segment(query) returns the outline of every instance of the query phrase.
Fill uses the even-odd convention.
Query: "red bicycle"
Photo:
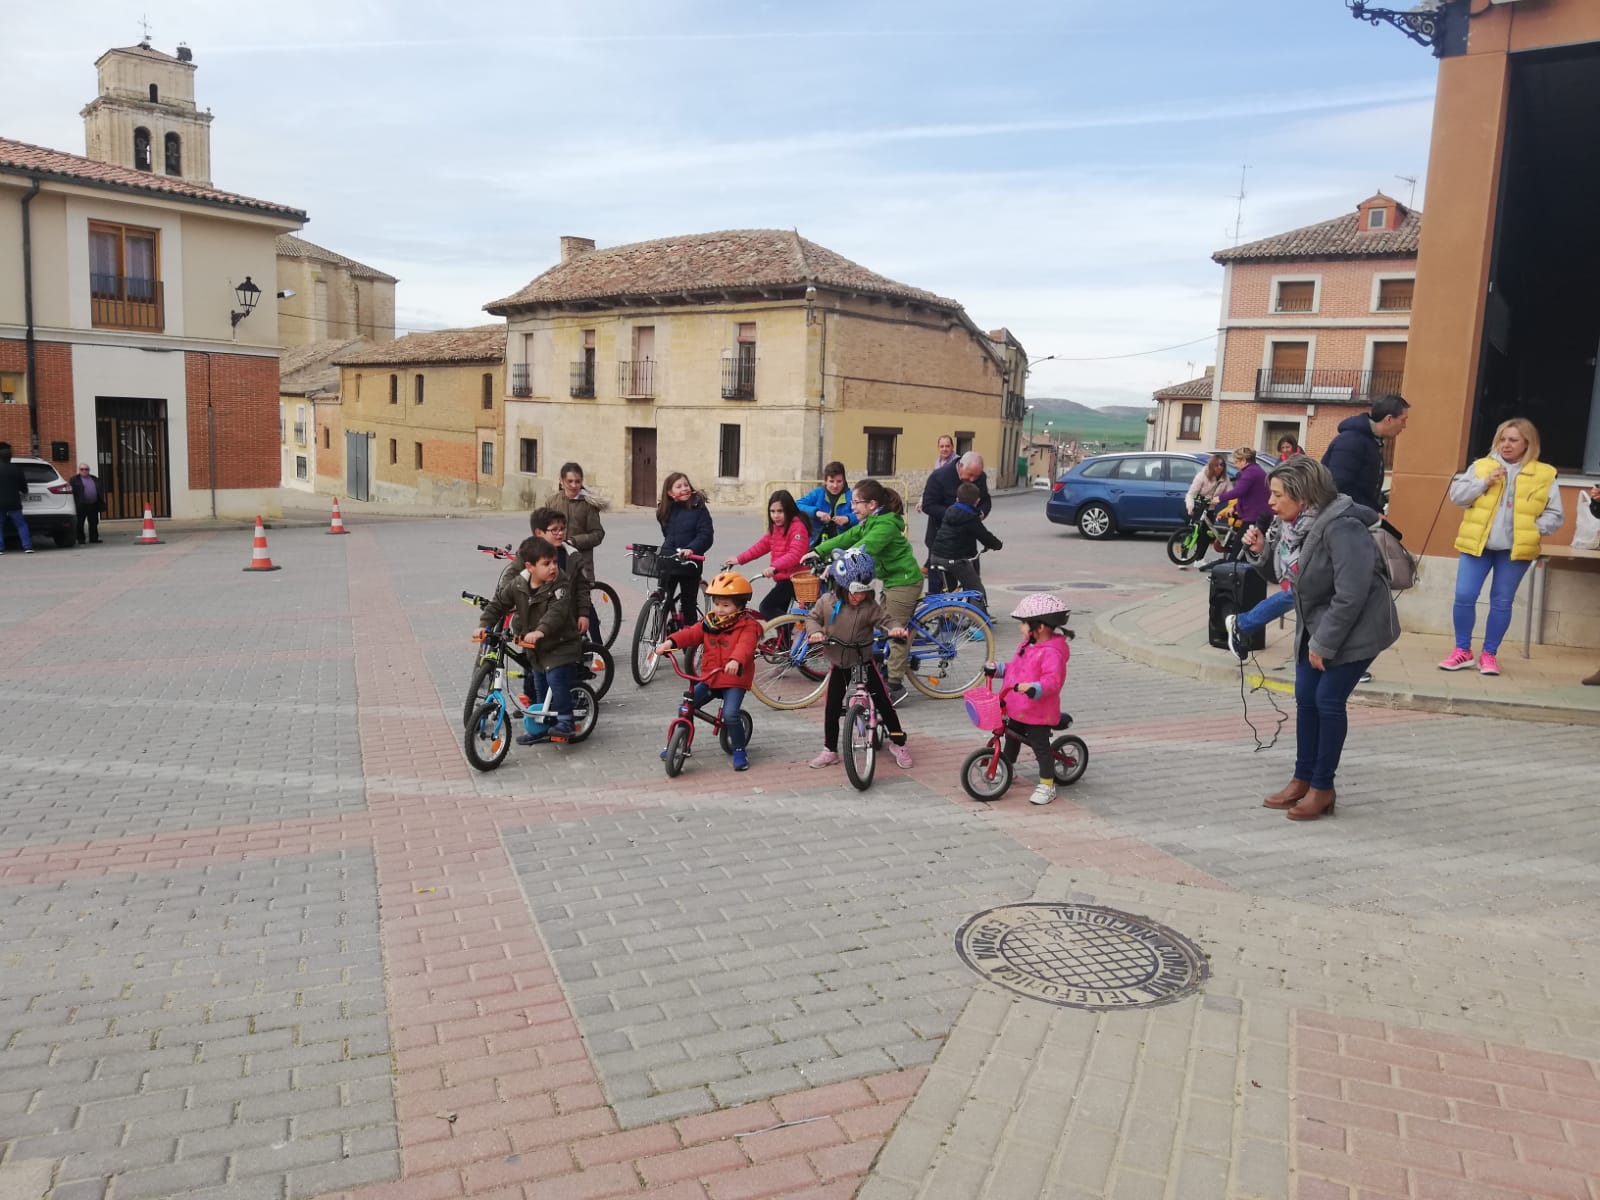
[[[991,675],[983,687],[970,689],[965,695],[969,718],[977,728],[990,731],[989,743],[969,755],[961,767],[961,783],[967,794],[976,800],[987,803],[1000,799],[1012,785],[1015,759],[1023,744],[1021,737],[1005,716],[1005,700],[1010,688],[997,693],[992,690],[993,679]],[[1087,744],[1074,734],[1055,738],[1051,744],[1054,779],[1059,786],[1076,783],[1086,769],[1088,758]],[[1063,712],[1054,730],[1070,729],[1073,717]]]
[[[689,686],[668,731],[667,743],[661,754],[668,777],[676,777],[681,773],[685,761],[692,752],[696,721],[702,721],[711,726],[724,753],[732,756],[734,749],[731,739],[731,724],[723,720],[721,698],[713,695],[710,700],[718,701],[715,712],[709,712],[694,702],[694,685],[704,682],[704,677],[690,674],[678,665],[675,651],[667,651],[664,655],[674,670]],[[753,719],[748,711],[740,710],[738,720],[744,734],[743,745],[748,748],[753,730]]]

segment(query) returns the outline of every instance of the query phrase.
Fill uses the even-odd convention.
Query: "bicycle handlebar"
[[[481,552],[488,553],[499,559],[508,559],[514,556],[512,548],[509,544],[504,547],[494,546],[490,545],[478,544],[476,548]]]
[[[706,561],[705,556],[685,549],[679,549],[666,557],[677,557],[696,562],[702,562]],[[629,544],[623,547],[624,550],[631,552],[637,548],[633,545]]]
[[[462,601],[473,604],[481,608],[486,606],[490,601],[484,597],[464,590],[460,593]]]

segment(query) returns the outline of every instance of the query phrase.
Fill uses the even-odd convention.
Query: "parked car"
[[[49,461],[38,458],[14,456],[12,461],[21,468],[29,489],[23,498],[23,512],[28,524],[31,539],[36,542],[50,536],[58,548],[71,548],[75,543],[76,507],[70,485]],[[20,543],[10,522],[5,522],[3,535],[8,547]]]
[[[1179,528],[1186,518],[1184,498],[1192,479],[1208,458],[1204,453],[1150,452],[1107,453],[1078,462],[1055,482],[1046,504],[1046,516],[1054,524],[1075,525],[1085,538],[1102,539],[1118,532],[1169,531]]]

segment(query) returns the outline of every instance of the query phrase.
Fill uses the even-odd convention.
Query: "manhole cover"
[[[1067,589],[1108,589],[1115,586],[1107,582],[1089,581],[1070,581],[1062,586]]]
[[[967,965],[995,984],[1022,995],[1056,1005],[1096,1011],[1151,1007],[1171,1002],[1195,991],[1208,977],[1207,959],[1195,944],[1173,930],[1142,917],[1101,906],[1064,903],[1034,902],[997,907],[974,915],[957,931],[957,952]]]
[[[1013,584],[1004,589],[1015,593],[1037,593],[1055,591],[1056,585],[1052,584]]]

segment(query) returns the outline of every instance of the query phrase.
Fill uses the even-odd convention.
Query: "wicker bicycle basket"
[[[810,571],[799,571],[790,579],[796,601],[807,606],[814,604],[821,595],[822,579]]]

